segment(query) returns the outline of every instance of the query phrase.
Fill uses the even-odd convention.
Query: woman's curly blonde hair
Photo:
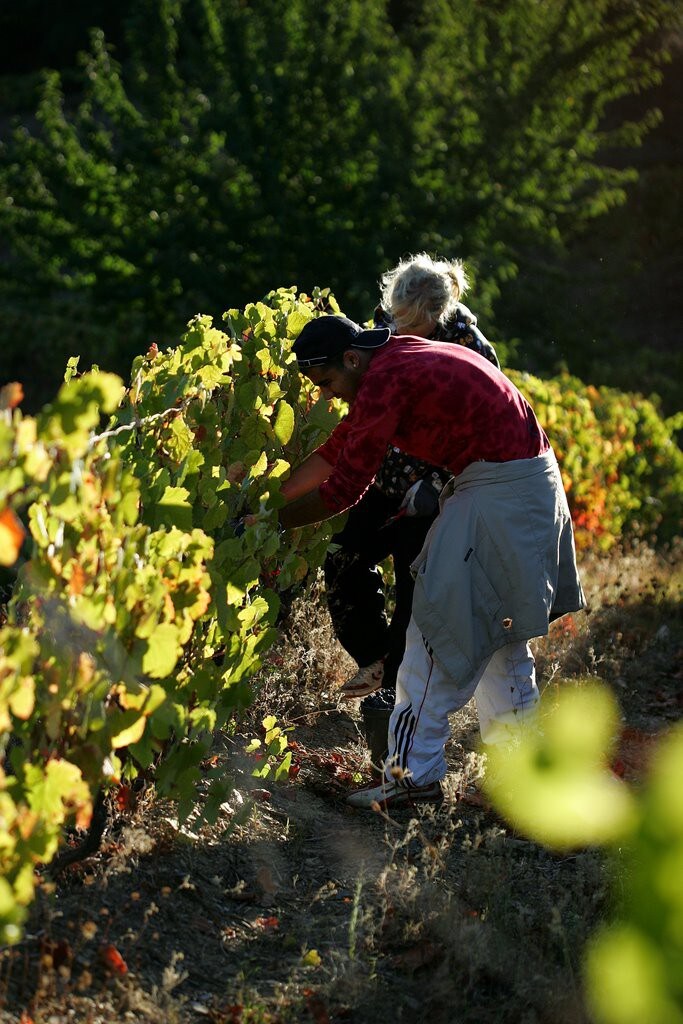
[[[391,317],[399,334],[417,333],[427,337],[439,323],[444,324],[455,309],[459,300],[466,292],[469,282],[461,260],[437,261],[426,253],[419,253],[399,262],[397,266],[383,274],[380,283],[382,307]]]

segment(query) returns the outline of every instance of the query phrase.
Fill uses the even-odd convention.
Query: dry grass
[[[612,899],[604,855],[591,849],[560,857],[516,834],[475,797],[471,789],[482,769],[474,713],[468,706],[454,718],[444,805],[390,818],[347,809],[343,798],[357,772],[368,768],[356,707],[338,703],[336,690],[355,667],[334,642],[318,584],[293,606],[284,640],[259,678],[255,702],[236,735],[216,737],[215,758],[228,771],[243,771],[218,823],[193,835],[178,826],[173,809],[144,794],[131,818],[112,817],[101,854],[71,870],[54,893],[45,888],[32,914],[24,943],[0,957],[0,1022],[29,1024],[120,1024],[124,1021],[231,1024],[363,1024],[406,1021],[452,1024],[588,1024],[581,993],[581,950],[594,927],[610,914]],[[626,727],[652,737],[680,716],[681,586],[680,548],[658,555],[643,547],[583,565],[590,612],[554,624],[549,637],[536,642],[539,677],[550,700],[556,687],[598,675],[618,694]],[[266,712],[290,727],[298,774],[290,781],[254,792],[243,747]],[[636,785],[643,765],[635,758],[630,765]],[[111,946],[128,968],[118,971]]]

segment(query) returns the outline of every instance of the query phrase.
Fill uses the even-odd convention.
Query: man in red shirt
[[[354,807],[399,806],[420,800],[439,800],[446,764],[442,748],[449,736],[448,715],[476,696],[483,740],[493,743],[507,738],[539,701],[528,638],[546,633],[551,619],[584,606],[575,560],[571,520],[554,455],[529,403],[501,371],[483,357],[467,348],[411,337],[391,337],[388,328],[365,330],[344,317],[324,316],[308,322],[293,346],[300,369],[320,388],[325,399],[337,397],[349,402],[349,413],[324,444],[295,469],[282,490],[289,503],[279,514],[284,529],[324,520],[354,505],[372,482],[389,445],[449,470],[454,476],[442,498],[441,511],[416,562],[416,589],[404,660],[399,673],[384,780],[348,797]]]

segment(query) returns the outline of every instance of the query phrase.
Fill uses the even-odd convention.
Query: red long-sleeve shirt
[[[398,336],[377,351],[363,377],[348,415],[316,452],[335,468],[320,488],[321,497],[331,512],[337,513],[355,504],[371,483],[390,444],[414,456],[444,467],[455,476],[475,461],[504,462],[535,457],[548,450],[549,442],[528,402],[506,376],[483,357],[462,346]]]

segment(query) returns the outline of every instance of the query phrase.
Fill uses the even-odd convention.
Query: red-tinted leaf
[[[120,975],[125,975],[128,970],[127,964],[119,952],[114,945],[109,944],[101,948],[101,957],[106,966],[112,971]]]
[[[121,814],[127,811],[131,808],[133,801],[133,794],[131,789],[128,785],[120,784],[115,792],[115,804],[117,809]]]
[[[254,926],[265,930],[278,929],[280,924],[278,916],[269,916],[267,917],[260,917],[255,919]]]
[[[69,595],[76,596],[82,594],[87,577],[84,569],[79,563],[75,563],[72,570],[68,586]]]
[[[12,566],[18,557],[26,532],[21,522],[11,508],[5,508],[0,514],[0,565]]]
[[[615,755],[610,765],[613,772],[620,778],[630,781],[638,781],[643,778],[646,773],[651,755],[658,738],[657,733],[648,733],[633,727],[627,726],[622,730]]]

